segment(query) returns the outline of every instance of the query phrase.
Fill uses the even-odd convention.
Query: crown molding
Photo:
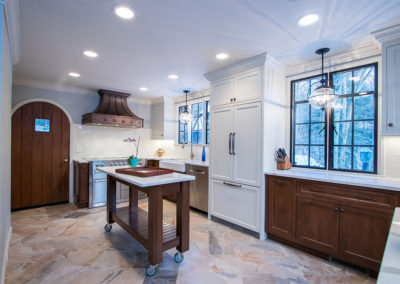
[[[150,98],[151,104],[163,103],[164,102],[170,103],[173,103],[173,98],[169,97],[161,96],[163,97],[159,97],[151,99]]]
[[[358,46],[346,52],[331,56],[327,57],[324,57],[325,65],[326,69],[334,67],[339,65],[343,65],[351,62],[355,62],[371,58],[380,57],[381,55],[381,51],[377,44],[372,41]],[[291,77],[305,73],[314,72],[320,72],[321,64],[320,57],[318,59],[294,65],[287,65],[285,72],[287,77]]]
[[[23,79],[13,78],[13,84],[22,86],[42,89],[49,90],[57,92],[62,92],[85,96],[98,96],[97,91],[98,90],[92,89],[75,87],[71,86],[52,83],[40,81]],[[128,102],[144,104],[151,104],[151,99],[141,98],[136,98],[131,96],[127,99]]]
[[[9,42],[11,54],[11,57],[13,65],[17,64],[20,60],[21,55],[20,38],[20,32],[19,9],[19,0],[2,1],[0,0],[1,4],[5,5],[5,21],[7,30],[7,34]]]
[[[215,81],[219,79],[229,77],[241,72],[246,71],[249,69],[260,67],[263,67],[265,63],[267,55],[266,51],[265,53],[260,54],[250,58],[245,59],[225,67],[216,70],[205,74],[203,75],[210,81]]]
[[[210,97],[210,88],[206,88],[206,89],[201,90],[188,94],[188,102],[190,101],[197,100],[203,98]],[[176,104],[184,102],[185,102],[186,97],[184,96],[186,95],[181,95],[174,98],[175,105]]]
[[[379,42],[384,43],[394,40],[396,40],[400,39],[400,24],[395,25],[389,26],[379,30],[375,31],[371,33]]]

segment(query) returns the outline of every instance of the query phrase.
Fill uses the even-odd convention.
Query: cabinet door
[[[212,84],[211,97],[212,105],[213,107],[221,105],[231,104],[234,96],[234,81],[233,79],[229,79],[227,80],[219,81]]]
[[[259,232],[259,212],[260,188],[230,183],[217,180],[210,180],[210,206],[209,210],[211,215],[251,230],[254,231]]]
[[[234,124],[233,147],[234,156],[233,175],[233,180],[236,182],[256,186],[261,186],[261,160],[262,156],[261,145],[261,130],[262,126],[261,103],[251,103],[249,104],[239,105],[234,107]]]
[[[262,96],[261,69],[256,71],[248,72],[242,75],[238,76],[235,80],[235,94],[234,98],[236,103],[252,101],[257,100],[261,100]]]
[[[301,197],[297,197],[296,208],[296,240],[300,243],[316,250],[333,255],[337,255],[338,251],[339,233],[339,206],[340,205],[324,201],[317,201],[312,199]]]
[[[355,208],[342,205],[340,215],[340,251],[342,258],[358,265],[378,271],[381,263],[390,227],[392,215],[370,210]]]
[[[164,104],[165,103],[161,102],[152,105],[152,122],[151,120],[152,126],[152,139],[163,139],[164,133]]]
[[[210,177],[212,178],[223,179],[228,180],[232,178],[232,165],[233,155],[230,154],[230,134],[233,133],[233,107],[227,107],[220,109],[215,109],[211,112],[211,116],[210,143],[211,148],[210,159]]]
[[[385,125],[383,125],[384,133],[391,135],[400,135],[400,67],[400,44],[396,45],[390,46],[384,50],[384,65],[383,76],[384,76],[383,97],[383,101],[384,107],[383,114],[386,115],[386,122],[384,118]]]
[[[294,239],[294,222],[295,194],[294,181],[288,179],[269,177],[267,187],[267,215],[265,219],[267,220],[267,233],[281,237],[290,240]]]

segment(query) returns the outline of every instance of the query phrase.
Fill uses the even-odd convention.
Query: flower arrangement
[[[128,138],[124,139],[124,142],[134,143],[135,149],[135,155],[133,155],[129,156],[128,161],[129,164],[133,167],[137,166],[138,160],[138,153],[140,142],[140,135],[137,141],[135,138]]]

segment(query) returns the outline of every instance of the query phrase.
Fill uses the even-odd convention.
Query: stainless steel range
[[[123,166],[128,164],[126,159],[111,159],[93,160],[89,161],[89,208],[92,208],[106,205],[107,197],[107,174],[98,170],[98,168],[102,167],[115,166]],[[118,202],[127,201],[125,189],[121,191],[121,184],[117,186],[117,197],[119,197]],[[122,191],[124,192],[122,197]]]

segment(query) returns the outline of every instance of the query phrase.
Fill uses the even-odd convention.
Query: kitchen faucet
[[[193,143],[190,143],[191,149],[190,155],[190,159],[193,160],[195,156],[193,152]],[[185,147],[185,144],[188,144],[188,142],[183,142],[182,145],[182,149],[186,148]]]

